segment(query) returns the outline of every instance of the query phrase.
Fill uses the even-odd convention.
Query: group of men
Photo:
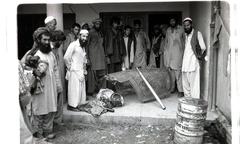
[[[183,21],[183,26],[178,25],[175,18],[171,18],[169,22],[169,27],[162,26],[160,30],[156,24],[154,27],[154,36],[152,40],[152,44],[150,58],[149,66],[152,67],[166,68],[170,72],[172,85],[171,92],[177,91],[179,97],[185,96],[186,97],[200,98],[200,68],[206,54],[206,48],[201,32],[193,28],[192,23],[192,18],[185,18]],[[161,30],[162,33],[158,32]]]
[[[82,26],[76,23],[72,25],[71,31],[66,37],[62,31],[56,29],[57,22],[54,17],[50,16],[45,19],[46,26],[38,28],[33,34],[34,43],[32,49],[27,52],[21,61],[25,69],[31,69],[33,76],[39,80],[38,87],[31,91],[31,106],[33,117],[33,122],[28,124],[34,137],[41,138],[41,137],[54,138],[53,127],[53,123],[61,124],[62,119],[63,97],[63,89],[66,79],[68,83],[68,110],[78,111],[78,106],[86,103],[87,98],[87,94],[92,95],[96,93],[102,88],[109,88],[114,89],[114,86],[106,82],[104,78],[105,74],[131,69],[137,67],[145,68],[150,67],[167,68],[171,75],[173,87],[172,92],[176,91],[175,84],[180,95],[188,97],[200,98],[200,70],[201,62],[204,57],[205,45],[201,33],[192,27],[192,19],[186,17],[183,22],[183,27],[177,24],[176,19],[171,19],[169,28],[167,25],[154,25],[154,35],[151,42],[148,36],[143,30],[141,20],[134,20],[134,27],[127,25],[121,28],[121,20],[116,17],[112,18],[111,23],[111,28],[105,31],[101,30],[102,20],[99,18],[92,21],[93,25],[90,29],[87,23],[83,23]],[[35,63],[44,62],[47,66],[44,76]],[[147,51],[150,51],[150,60],[147,64]],[[33,91],[37,89],[43,90],[38,93]]]

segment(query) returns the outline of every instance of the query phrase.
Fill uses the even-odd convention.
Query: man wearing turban
[[[31,102],[33,117],[33,124],[32,122],[34,132],[32,136],[39,138],[44,137],[49,138],[53,138],[56,136],[52,133],[53,127],[53,122],[55,114],[57,110],[57,95],[62,92],[62,88],[57,65],[57,61],[54,55],[50,46],[50,38],[51,34],[46,28],[42,28],[42,27],[37,29],[34,33],[34,42],[35,40],[37,50],[33,56],[29,56],[30,61],[36,57],[38,57],[40,61],[42,61],[48,64],[45,75],[41,80],[44,86],[43,88],[43,92],[41,93],[34,93],[32,96],[32,102]]]
[[[90,63],[90,65],[88,69],[88,76],[87,74],[88,80],[88,87],[87,91],[89,94],[93,94],[98,92],[101,88],[105,88],[106,86],[106,82],[104,78],[104,77],[106,73],[106,55],[103,44],[103,35],[101,31],[101,25],[102,21],[100,18],[96,18],[98,19],[93,20],[93,26],[89,32],[89,34],[87,52]]]

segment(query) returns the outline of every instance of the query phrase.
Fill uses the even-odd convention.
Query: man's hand
[[[37,69],[34,69],[33,71],[33,75],[36,77],[41,77],[42,73]]]
[[[110,61],[110,58],[108,57],[106,57],[106,63],[108,64],[112,63]]]

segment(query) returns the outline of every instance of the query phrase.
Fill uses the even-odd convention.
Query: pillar
[[[65,73],[65,67],[63,57],[63,46],[60,46],[58,50],[58,55],[59,57],[58,62],[58,66],[61,80],[63,89],[63,91],[59,97],[58,102],[58,111],[59,111],[56,116],[56,121],[57,123],[62,122],[63,111],[63,107],[62,107],[64,102],[66,102],[66,96]],[[56,30],[62,30],[63,32],[63,8],[62,4],[47,4],[46,7],[47,12],[47,16],[52,16],[56,18],[57,23]]]
[[[47,4],[46,11],[47,9],[47,16],[52,16],[56,18],[57,22],[57,28],[55,29],[63,30],[63,8],[62,4]]]

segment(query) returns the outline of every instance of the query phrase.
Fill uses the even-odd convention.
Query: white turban
[[[44,20],[45,25],[46,24],[50,22],[55,19],[53,16],[49,16],[45,18],[47,19]]]
[[[83,28],[80,32],[80,34],[88,34],[89,33],[88,30],[84,29]]]
[[[191,21],[192,23],[192,19],[188,17],[186,17],[183,21],[183,22],[187,21]]]

